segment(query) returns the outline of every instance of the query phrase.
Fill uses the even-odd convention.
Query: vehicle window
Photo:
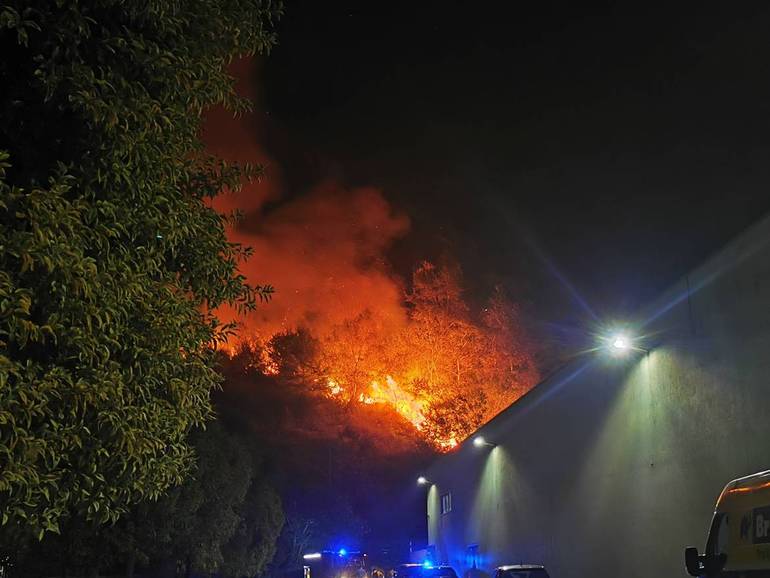
[[[727,514],[717,513],[713,519],[706,546],[706,555],[715,555],[723,553],[727,553],[728,545],[728,528],[729,518]]]

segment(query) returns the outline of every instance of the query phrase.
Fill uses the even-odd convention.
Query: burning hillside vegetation
[[[327,397],[344,406],[386,404],[402,416],[438,451],[450,450],[530,388],[538,379],[532,347],[521,327],[517,308],[498,289],[478,315],[471,313],[462,296],[459,271],[436,267],[426,261],[415,270],[410,289],[404,296],[402,317],[396,321],[367,309],[354,317],[319,330],[308,325],[266,336],[253,332],[231,346],[231,354],[249,357],[254,370],[305,385],[310,393]]]

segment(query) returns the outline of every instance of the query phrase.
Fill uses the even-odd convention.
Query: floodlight
[[[619,351],[627,351],[631,346],[629,338],[625,335],[621,334],[616,334],[618,335],[613,336],[611,342],[611,346],[614,350]]]
[[[495,447],[496,444],[488,442],[483,436],[476,436],[473,440],[473,445],[478,448],[485,446],[491,447]]]

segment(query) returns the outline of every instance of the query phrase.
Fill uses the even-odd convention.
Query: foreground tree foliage
[[[226,66],[235,56],[267,51],[274,42],[272,26],[282,7],[271,0],[163,0],[137,3],[107,0],[82,3],[24,0],[0,6],[0,263],[0,511],[5,529],[57,530],[67,515],[98,523],[116,519],[133,504],[158,496],[183,480],[193,461],[187,433],[210,418],[209,391],[219,383],[212,345],[226,330],[211,312],[222,302],[248,308],[270,293],[269,287],[248,287],[236,269],[246,251],[225,239],[226,218],[210,209],[210,198],[258,173],[249,166],[242,171],[204,155],[198,135],[203,110],[217,104],[238,112],[248,105],[235,94]]]
[[[225,577],[237,578],[262,574],[273,557],[284,520],[280,498],[265,476],[263,463],[245,437],[228,432],[216,423],[190,437],[196,451],[196,465],[186,481],[156,501],[147,501],[134,507],[114,525],[100,525],[75,517],[63,524],[61,537],[50,533],[41,542],[31,541],[22,548],[14,565],[18,575],[93,575],[100,573],[132,575],[135,569],[158,576],[173,576],[178,568],[184,569],[186,575],[216,573]]]

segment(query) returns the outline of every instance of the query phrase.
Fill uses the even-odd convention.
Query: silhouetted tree
[[[291,381],[303,381],[307,384],[320,378],[320,372],[318,367],[319,345],[318,341],[307,329],[300,327],[295,331],[279,333],[273,336],[269,343],[272,350],[272,358],[278,371],[283,379]]]
[[[121,569],[128,578],[136,567],[149,568],[162,575],[167,568],[183,567],[187,574],[214,573],[231,578],[259,575],[272,559],[284,520],[280,498],[263,471],[262,459],[256,456],[253,445],[242,436],[229,433],[216,422],[203,431],[198,431],[192,437],[197,457],[195,468],[186,481],[156,501],[147,501],[135,506],[114,525],[101,525],[72,516],[61,525],[61,535],[49,534],[39,543],[35,540],[27,544],[17,567],[24,575],[78,574],[82,575]]]
[[[480,391],[471,391],[431,405],[426,412],[426,422],[424,428],[424,434],[436,445],[440,447],[452,447],[447,445],[452,440],[456,442],[462,441],[472,434],[485,420],[487,409],[487,402],[485,392]]]

